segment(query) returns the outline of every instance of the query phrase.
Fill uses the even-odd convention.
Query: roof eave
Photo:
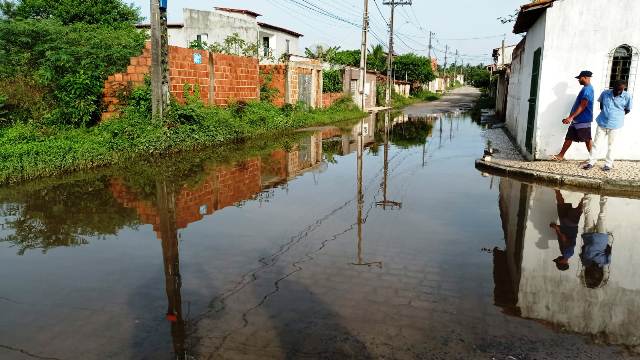
[[[517,18],[513,29],[513,33],[518,34],[525,33],[532,27],[542,14],[544,14],[548,8],[552,7],[555,0],[545,0],[541,2],[524,5],[522,6]]]

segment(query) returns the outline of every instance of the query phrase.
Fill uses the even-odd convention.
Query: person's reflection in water
[[[579,222],[583,212],[585,198],[583,198],[575,209],[571,203],[566,203],[560,191],[556,189],[555,191],[559,224],[551,223],[550,227],[556,231],[561,256],[557,257],[554,261],[558,270],[565,271],[569,269],[569,260],[574,254],[578,232]]]
[[[607,197],[600,196],[599,206],[600,210],[596,219],[595,211],[596,199],[594,195],[587,195],[587,205],[584,211],[585,217],[584,230],[582,236],[583,243],[580,256],[582,266],[581,277],[585,286],[594,289],[606,285],[605,274],[605,268],[611,263],[611,252],[612,248],[610,242],[612,237],[611,233],[607,231],[606,220]]]

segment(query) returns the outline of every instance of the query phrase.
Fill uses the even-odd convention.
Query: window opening
[[[634,59],[633,58],[633,51],[630,47],[626,45],[622,45],[614,50],[611,57],[611,68],[609,86],[610,89],[614,87],[615,83],[619,80],[623,80],[629,84],[631,76],[631,72]]]

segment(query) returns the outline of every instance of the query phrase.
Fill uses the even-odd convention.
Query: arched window
[[[630,46],[626,45],[622,45],[615,49],[612,54],[611,63],[611,71],[610,75],[609,88],[613,88],[616,81],[620,80],[624,80],[628,83],[630,79],[632,65],[633,59],[633,50]]]

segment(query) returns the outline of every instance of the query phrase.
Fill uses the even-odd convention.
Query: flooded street
[[[3,275],[0,290],[0,358],[7,359],[602,359],[635,358],[640,350],[640,244],[638,240],[640,200],[561,191],[504,178],[482,176],[473,166],[483,149],[482,127],[465,114],[427,116],[424,108],[416,105],[386,119],[383,113],[353,124],[307,132],[162,160],[0,188],[0,269]]]

